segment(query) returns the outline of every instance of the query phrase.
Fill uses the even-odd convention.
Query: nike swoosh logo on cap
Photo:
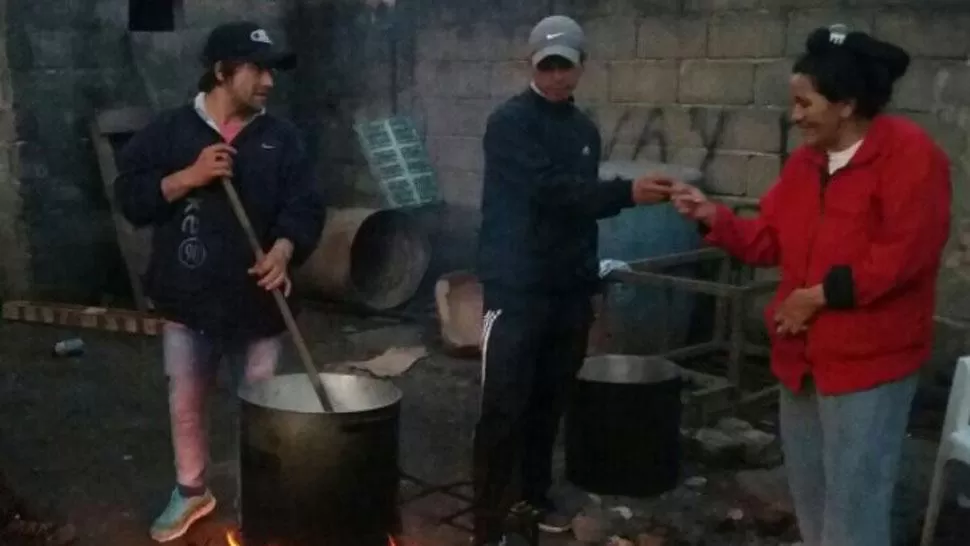
[[[560,33],[549,34],[545,35],[547,40],[551,40],[561,36],[565,34],[562,32],[558,32]]]

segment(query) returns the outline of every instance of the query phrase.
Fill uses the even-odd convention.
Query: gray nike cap
[[[577,22],[567,16],[555,15],[541,20],[531,31],[529,42],[532,63],[534,67],[549,56],[560,56],[576,64],[581,64],[583,55],[585,51],[585,33]]]

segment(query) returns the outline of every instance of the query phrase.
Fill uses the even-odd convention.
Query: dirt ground
[[[152,544],[146,533],[150,521],[163,507],[173,484],[173,476],[165,386],[158,338],[152,338],[0,322],[0,462],[11,483],[37,510],[73,524],[78,529],[80,546],[139,546]],[[478,390],[478,362],[433,354],[393,381],[405,392],[401,421],[401,466],[405,473],[438,485],[466,480]],[[337,362],[374,356],[388,346],[426,342],[424,328],[389,319],[364,319],[316,312],[303,314],[301,322],[318,365],[333,367]],[[216,517],[199,525],[194,533],[174,545],[224,545],[222,532],[233,513],[235,454],[231,446],[234,400],[223,387],[212,404],[212,485],[222,504]],[[423,546],[466,544],[468,535],[451,527],[438,525],[434,518],[463,507],[462,503],[440,494],[405,506],[405,522]],[[86,352],[80,357],[58,358],[50,354],[54,342],[76,336],[85,340]],[[921,449],[912,466],[924,469],[933,446]],[[922,509],[919,490],[913,490],[906,512]],[[705,544],[778,544],[742,538]],[[285,359],[284,372],[302,371],[292,353]],[[696,504],[702,496],[684,494],[679,502]],[[420,489],[405,483],[404,497]],[[653,509],[650,504],[637,504],[634,511]],[[944,525],[952,527],[957,520],[950,515]],[[567,543],[564,539],[543,544]]]
[[[166,502],[174,480],[166,402],[166,382],[162,369],[159,339],[0,321],[0,463],[13,487],[39,512],[52,515],[77,527],[80,546],[148,545],[147,527]],[[422,361],[407,374],[393,380],[405,393],[401,423],[401,466],[407,474],[438,484],[464,480],[476,404],[478,364],[437,356]],[[325,368],[336,362],[373,356],[389,344],[421,342],[419,329],[390,320],[345,317],[329,319],[322,313],[304,313],[300,320],[318,365]],[[235,455],[231,442],[235,405],[223,382],[212,404],[212,485],[221,502],[220,515],[182,543],[187,544],[220,544],[211,540],[233,513]],[[64,358],[52,357],[52,347],[58,340],[80,336],[87,346],[83,356]],[[283,372],[298,372],[302,370],[291,348],[284,360]],[[441,498],[423,502],[425,511],[441,511]],[[464,542],[462,532],[445,528],[438,533]]]

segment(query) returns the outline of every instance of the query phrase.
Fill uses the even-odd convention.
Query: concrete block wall
[[[27,292],[30,282],[28,263],[29,257],[27,245],[25,241],[26,234],[21,213],[22,204],[17,179],[14,175],[17,163],[16,131],[14,125],[14,115],[12,105],[12,85],[6,48],[0,46],[0,257],[0,300],[21,296]],[[7,0],[0,0],[0,35],[5,34],[8,26]]]
[[[20,201],[20,214],[26,235],[23,251],[30,257],[25,273],[30,279],[30,296],[40,298],[53,297],[84,302],[121,272],[118,251],[112,240],[113,234],[94,154],[87,136],[87,125],[92,109],[140,94],[140,84],[131,74],[124,41],[127,18],[126,2],[114,0],[101,2],[9,2],[5,40],[11,88],[10,100],[16,128],[15,167],[10,174]]]
[[[127,282],[103,191],[95,154],[88,135],[88,123],[96,109],[133,105],[164,109],[183,103],[193,97],[202,68],[197,60],[206,35],[216,24],[244,18],[260,22],[276,40],[292,45],[302,58],[297,72],[279,76],[270,108],[294,121],[303,130],[318,159],[320,181],[335,202],[346,204],[355,199],[357,190],[370,184],[351,130],[355,119],[389,115],[399,100],[407,100],[412,73],[407,62],[394,80],[387,21],[375,18],[364,2],[337,0],[209,0],[177,1],[176,28],[166,32],[129,32],[127,0],[74,0],[59,2],[0,2],[5,17],[0,38],[0,256],[0,297],[12,295],[71,302],[97,303],[104,293],[125,295]],[[399,40],[407,52],[414,27]]]
[[[247,17],[262,21],[279,36],[284,38],[279,12],[282,3],[270,0],[204,0],[180,3],[175,32],[129,33],[127,0],[73,0],[61,2],[11,2],[6,14],[0,70],[0,85],[4,85],[0,112],[0,243],[4,254],[2,291],[61,301],[97,303],[104,294],[123,295],[129,290],[95,155],[87,130],[96,109],[135,105],[164,109],[191,98],[201,71],[197,59],[205,34],[216,24],[232,18]]]
[[[554,0],[543,5],[496,10],[485,16],[428,14],[417,29],[418,44],[415,111],[426,119],[427,142],[439,172],[444,195],[453,206],[474,210],[480,199],[482,161],[480,141],[489,109],[528,84],[524,46],[530,25],[547,13],[565,13],[582,22],[588,35],[591,55],[576,101],[594,118],[602,131],[605,158],[652,159],[702,168],[711,193],[757,198],[773,183],[788,153],[798,144],[798,134],[788,126],[788,80],[795,57],[803,50],[804,40],[815,27],[841,22],[904,46],[915,60],[897,88],[893,109],[920,122],[949,153],[953,163],[955,229],[941,277],[939,304],[941,349],[935,359],[945,374],[955,354],[970,352],[970,195],[970,64],[970,3],[963,0],[618,0],[603,1]]]
[[[361,0],[298,0],[285,3],[282,22],[288,40],[301,58],[294,74],[283,78],[292,86],[287,98],[292,119],[303,128],[316,155],[319,182],[333,204],[379,204],[379,190],[368,174],[353,128],[358,121],[382,119],[396,112],[409,111],[413,58],[413,41],[414,27],[409,20],[412,4],[402,2],[393,12],[378,14]]]
[[[815,27],[840,21],[902,44],[916,57],[912,69],[898,87],[896,109],[915,116],[942,138],[962,140],[963,134],[944,134],[933,104],[961,94],[959,76],[950,76],[946,87],[958,89],[937,96],[933,82],[942,74],[965,74],[969,35],[966,31],[970,4],[952,1],[849,2],[830,0],[725,0],[574,2],[554,2],[552,11],[572,15],[583,23],[589,37],[591,57],[576,99],[600,125],[607,158],[649,158],[704,168],[712,193],[757,197],[772,183],[788,151],[797,145],[797,135],[787,127],[788,79],[794,57],[801,52],[806,35]],[[481,170],[480,143],[486,117],[490,109],[529,82],[524,48],[531,16],[540,17],[531,6],[522,15],[514,10],[479,20],[425,19],[417,32],[418,43],[415,109],[425,115],[428,144],[437,162],[446,196],[457,205],[477,206]]]
[[[183,103],[197,93],[197,82],[203,70],[199,58],[207,34],[218,24],[244,18],[258,22],[264,26],[272,38],[278,42],[287,42],[287,33],[283,25],[285,9],[284,2],[277,0],[195,0],[177,2],[176,27],[173,32],[128,32],[122,25],[123,45],[121,50],[128,59],[125,66],[138,74],[137,83],[143,87],[149,104],[156,109],[169,108]],[[273,104],[274,110],[283,108],[285,114],[288,100],[278,100]],[[124,17],[127,12],[127,1],[116,7]],[[101,5],[108,3],[118,4],[117,0],[92,2]],[[286,88],[276,98],[287,95],[290,89]]]
[[[895,107],[926,126],[953,158],[955,189],[955,232],[941,280],[939,311],[947,326],[947,346],[970,350],[965,334],[970,318],[970,201],[966,198],[970,171],[970,31],[970,4],[962,0],[555,0],[540,2],[432,0],[401,1],[383,20],[359,2],[347,0],[200,0],[184,3],[175,33],[128,34],[124,0],[83,0],[11,3],[0,0],[7,23],[0,49],[0,267],[0,293],[55,298],[64,301],[92,301],[113,284],[126,284],[85,123],[95,108],[120,104],[170,106],[191,97],[198,74],[196,55],[208,30],[221,21],[243,17],[258,19],[300,52],[303,61],[293,77],[281,77],[275,107],[303,127],[317,156],[321,183],[339,204],[360,203],[360,191],[370,185],[352,131],[354,121],[397,113],[412,114],[425,134],[447,204],[446,238],[437,253],[462,255],[456,266],[469,265],[481,187],[481,139],[487,115],[499,102],[528,85],[525,42],[532,23],[553,12],[571,14],[587,27],[591,56],[577,99],[602,128],[605,157],[654,159],[702,168],[713,193],[757,198],[769,187],[798,136],[787,127],[787,82],[792,63],[810,29],[841,21],[900,43],[914,54],[914,65],[897,90]]]

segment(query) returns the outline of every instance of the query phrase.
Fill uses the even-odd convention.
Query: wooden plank
[[[70,304],[24,301],[6,301],[2,307],[3,320],[50,325],[54,326],[93,329],[112,332],[120,332],[138,335],[157,336],[161,330],[164,319],[152,314],[137,311],[98,307],[88,307]]]
[[[147,108],[137,107],[126,107],[124,108],[110,109],[97,112],[94,120],[99,134],[107,136],[118,134],[129,134],[137,132],[149,124],[152,118],[153,114],[151,110]]]
[[[114,198],[114,184],[118,174],[114,150],[111,139],[112,136],[133,133],[145,126],[150,120],[151,112],[141,108],[125,108],[98,112],[88,128],[94,145],[102,177],[105,196],[109,204],[118,242],[126,267],[136,307],[140,311],[148,311],[151,306],[145,294],[140,276],[146,271],[151,245],[151,229],[137,229],[127,221],[121,213]]]

